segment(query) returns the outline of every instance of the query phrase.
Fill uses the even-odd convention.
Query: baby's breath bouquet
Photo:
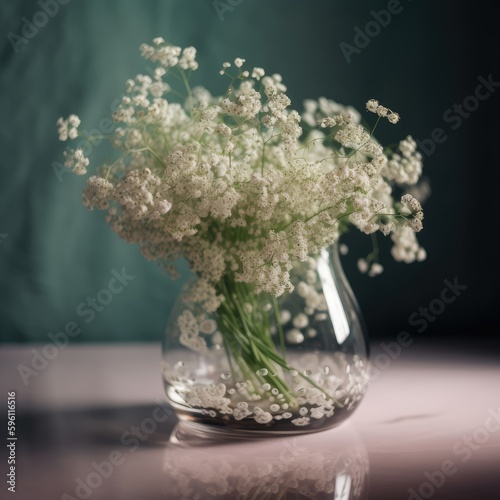
[[[280,74],[267,75],[262,68],[246,69],[244,58],[224,63],[219,74],[229,82],[224,96],[213,97],[205,88],[190,85],[191,76],[198,66],[195,47],[180,48],[157,38],[141,47],[142,56],[155,65],[150,76],[140,74],[126,82],[126,91],[113,117],[118,127],[108,139],[120,154],[113,161],[102,166],[88,179],[82,202],[91,210],[95,208],[106,212],[106,219],[116,233],[126,241],[138,244],[144,257],[158,262],[173,276],[176,263],[183,258],[198,278],[183,299],[191,306],[178,318],[182,344],[203,355],[208,346],[199,332],[199,319],[208,314],[215,318],[232,368],[251,380],[260,375],[292,402],[294,395],[280,374],[294,368],[288,364],[284,350],[275,347],[264,312],[279,315],[278,298],[292,291],[291,270],[336,242],[351,226],[369,235],[378,231],[391,236],[394,243],[392,254],[396,260],[408,262],[425,259],[425,253],[414,236],[422,227],[423,213],[419,202],[407,190],[418,182],[423,165],[414,140],[409,136],[393,149],[384,148],[372,135],[381,119],[396,125],[400,115],[371,99],[366,104],[367,111],[374,114],[373,127],[367,129],[357,111],[324,98],[306,101],[304,114],[292,109]],[[77,175],[86,175],[89,162],[81,148],[67,149],[65,165]],[[80,120],[76,115],[58,121],[60,140],[77,139]],[[382,270],[373,253],[358,266],[373,276]],[[392,197],[396,188],[400,191],[399,200]],[[89,141],[104,139],[96,136],[84,138]],[[305,373],[300,376],[317,386]]]

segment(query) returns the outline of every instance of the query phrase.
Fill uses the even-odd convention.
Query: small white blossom
[[[78,128],[81,122],[80,119],[77,115],[71,114],[66,120],[61,117],[57,120],[59,139],[61,141],[65,141],[69,139],[75,139],[78,135]]]
[[[368,271],[369,267],[369,266],[368,262],[364,259],[359,259],[357,262],[357,264],[358,268],[361,273],[365,273]]]
[[[307,327],[309,323],[308,317],[303,313],[299,313],[294,317],[293,321],[293,325],[297,328],[299,329]]]
[[[393,124],[395,124],[399,122],[400,118],[399,114],[395,112],[391,112],[388,117],[388,121]]]
[[[336,118],[330,117],[325,117],[327,118],[323,118],[317,122],[319,127],[324,128],[330,127],[330,128],[335,126],[337,123],[335,119]]]
[[[374,277],[380,275],[383,271],[383,267],[381,264],[377,263],[373,263],[368,273],[368,274],[370,277]]]
[[[383,106],[379,105],[377,108],[376,112],[379,117],[387,117],[390,112],[391,111],[387,108]]]
[[[281,325],[284,325],[289,322],[291,318],[291,312],[285,309],[281,309],[283,310],[280,310],[280,321]]]
[[[259,67],[254,67],[252,71],[252,78],[259,80],[265,75],[265,70]]]
[[[379,106],[379,102],[377,100],[371,99],[366,103],[366,109],[371,112],[376,113]]]
[[[420,262],[425,260],[427,256],[427,254],[424,248],[420,247],[416,255],[416,260]]]

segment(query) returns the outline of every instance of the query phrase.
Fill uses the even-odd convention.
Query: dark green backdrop
[[[303,98],[325,96],[362,108],[367,98],[376,98],[402,115],[401,125],[385,127],[380,132],[381,139],[392,143],[410,133],[419,139],[428,138],[435,127],[443,127],[449,136],[426,161],[426,174],[432,179],[433,195],[426,208],[426,220],[421,239],[430,256],[425,263],[408,266],[394,263],[388,253],[381,258],[387,272],[373,281],[356,273],[355,259],[366,254],[370,245],[361,238],[348,236],[352,251],[344,263],[365,315],[372,335],[391,338],[408,326],[408,315],[440,295],[443,280],[455,278],[470,286],[461,302],[450,306],[424,335],[448,337],[496,333],[494,299],[496,252],[484,231],[492,224],[498,227],[498,209],[495,200],[498,169],[493,156],[498,135],[493,112],[499,97],[494,94],[455,131],[443,121],[443,112],[473,93],[478,75],[500,77],[493,55],[498,47],[491,14],[459,3],[401,0],[402,11],[348,63],[339,46],[341,42],[353,44],[356,25],[362,29],[372,18],[371,10],[386,9],[388,1],[358,2],[315,0],[249,0],[193,1],[70,0],[25,43],[19,42],[25,19],[32,20],[42,7],[36,1],[6,0],[1,2],[0,223],[0,337],[2,341],[47,341],[47,335],[63,328],[68,321],[77,320],[83,331],[76,341],[159,340],[180,284],[171,282],[154,264],[143,261],[136,248],[118,240],[98,214],[87,212],[79,199],[85,181],[69,174],[56,175],[52,165],[62,160],[63,145],[57,141],[55,123],[58,117],[75,111],[88,126],[95,126],[110,113],[111,102],[122,92],[124,81],[145,68],[138,51],[139,44],[160,35],[182,46],[195,45],[199,52],[198,80],[215,93],[223,88],[217,72],[222,62],[241,55],[249,63],[283,75],[295,106],[300,107]],[[79,304],[106,286],[114,270],[124,269],[136,278],[87,324],[76,312]]]

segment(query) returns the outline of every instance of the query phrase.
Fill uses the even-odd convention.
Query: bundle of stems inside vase
[[[300,377],[322,392],[338,406],[342,406],[307,374],[289,365],[286,358],[286,346],[284,333],[280,318],[278,299],[265,293],[255,294],[254,286],[239,282],[230,276],[226,276],[220,283],[220,292],[225,298],[217,311],[217,325],[223,337],[229,365],[233,376],[240,373],[244,380],[250,382],[254,391],[259,387],[268,388],[268,392],[275,387],[292,408],[297,406],[295,391],[289,385],[285,379],[285,373]],[[279,343],[274,341],[272,329],[275,325]]]

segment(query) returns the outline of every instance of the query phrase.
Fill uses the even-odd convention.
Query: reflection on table
[[[276,438],[255,440],[250,439],[232,442],[227,440],[227,433],[211,433],[212,442],[207,441],[207,433],[192,427],[197,425],[182,422],[173,430],[170,444],[165,452],[164,469],[166,482],[169,486],[169,498],[182,499],[307,499],[357,500],[365,497],[369,468],[367,450],[349,423],[326,432]]]

